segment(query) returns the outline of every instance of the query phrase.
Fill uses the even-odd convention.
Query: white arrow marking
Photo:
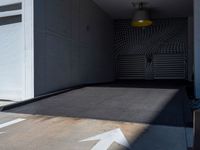
[[[121,129],[117,129],[107,132],[104,133],[93,137],[91,137],[81,141],[79,142],[83,142],[99,140],[99,142],[90,150],[106,150],[115,142],[129,149],[131,149],[129,144],[126,138],[122,132]]]
[[[2,124],[0,124],[0,129],[13,125],[23,121],[27,119],[17,118],[19,119],[16,119],[12,121],[7,122]],[[0,134],[3,134],[5,132],[0,132]]]
[[[0,135],[6,133],[4,132],[0,132]]]

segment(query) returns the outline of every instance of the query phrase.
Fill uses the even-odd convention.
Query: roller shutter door
[[[165,54],[161,55],[154,55],[153,64],[154,75],[154,79],[186,79],[186,71],[187,73],[186,64],[186,59],[185,55],[179,54]]]
[[[145,77],[145,57],[142,55],[121,55],[118,57],[117,64],[117,75],[118,79],[144,79]]]

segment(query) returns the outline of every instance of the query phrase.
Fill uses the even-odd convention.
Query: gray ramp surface
[[[160,82],[156,82],[145,81],[129,84],[117,84],[119,83],[112,84],[108,84],[97,86],[91,86],[72,91],[48,98],[44,99],[40,101],[9,110],[7,112],[30,114],[44,115],[69,117],[86,118],[99,119],[117,121],[124,121],[142,123],[155,124],[160,125],[181,126],[187,126],[192,120],[192,114],[189,107],[189,100],[187,97],[184,85],[170,84],[166,82],[165,85]]]

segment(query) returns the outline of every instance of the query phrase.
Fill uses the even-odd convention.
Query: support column
[[[194,55],[195,73],[195,95],[197,99],[200,99],[200,6],[200,1],[198,0],[194,0]],[[193,150],[199,150],[200,144],[199,145],[200,136],[200,132],[199,134],[200,128],[199,129],[200,121],[200,112],[198,111],[196,111],[194,117],[194,146]]]
[[[197,99],[200,99],[200,1],[198,0],[194,0],[194,55],[195,71],[195,95]]]
[[[191,17],[188,17],[188,79],[189,81],[193,81],[194,65],[194,20],[193,16],[189,16]]]

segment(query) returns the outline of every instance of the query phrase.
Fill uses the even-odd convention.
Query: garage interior
[[[0,38],[0,52],[6,55],[0,55],[0,96],[0,110],[11,118],[20,115],[30,115],[31,123],[35,123],[35,119],[44,126],[51,121],[48,117],[56,117],[62,120],[68,118],[67,123],[71,122],[70,129],[79,126],[81,130],[85,128],[75,121],[87,120],[87,128],[90,132],[90,120],[93,127],[97,124],[92,119],[101,121],[110,128],[119,124],[126,127],[127,122],[132,129],[135,124],[146,125],[150,125],[141,132],[131,144],[136,145],[135,150],[146,149],[159,149],[156,144],[159,144],[167,150],[177,149],[167,140],[176,141],[169,136],[179,137],[178,147],[192,147],[193,142],[189,141],[187,135],[192,135],[193,121],[193,110],[199,108],[199,102],[194,99],[199,97],[199,90],[198,47],[197,40],[199,35],[195,35],[198,24],[194,22],[194,16],[193,1],[189,0],[117,0],[23,0],[9,0],[16,2],[11,5],[5,0],[0,1],[0,34],[7,38]],[[138,10],[145,10],[145,14],[135,17]],[[1,12],[13,11],[4,15],[10,15],[2,18]],[[133,21],[140,16],[143,21],[139,20],[135,25]],[[148,11],[149,18],[142,19],[146,16]],[[139,27],[141,23],[145,23],[143,27]],[[9,104],[1,107],[2,103]],[[35,125],[30,125],[36,130]],[[7,118],[0,114],[3,119]],[[126,133],[130,132],[127,127]],[[165,136],[167,131],[171,132]],[[157,137],[158,143],[154,141]],[[184,144],[179,141],[183,140]]]
[[[140,1],[118,0],[120,1],[106,0],[64,0],[48,1],[34,0],[34,98],[41,97],[57,92],[58,95],[47,97],[39,101],[32,100],[30,104],[20,106],[21,102],[2,109],[9,112],[21,113],[86,118],[134,122],[185,127],[192,127],[192,116],[191,103],[194,98],[193,89],[194,71],[193,16],[193,2],[189,0],[163,1],[144,1],[144,7],[150,9],[153,25],[146,27],[135,27],[131,26],[131,17],[137,9],[133,3],[137,5]],[[63,93],[66,88],[72,91]],[[60,90],[62,93],[58,94]]]

